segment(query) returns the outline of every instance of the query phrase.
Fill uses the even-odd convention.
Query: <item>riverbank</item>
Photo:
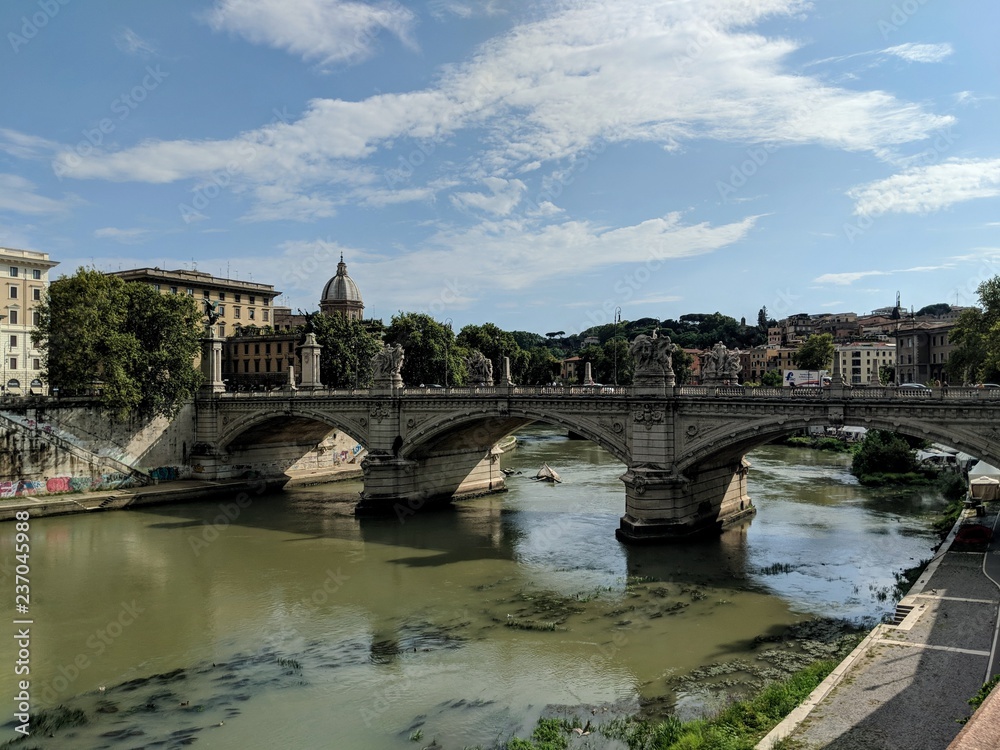
[[[361,469],[353,465],[341,468],[296,472],[292,476],[272,479],[210,480],[179,480],[126,489],[52,495],[24,496],[0,500],[0,521],[13,520],[18,511],[28,511],[32,518],[122,509],[172,503],[193,502],[206,499],[223,500],[281,489],[287,486],[303,486],[356,479],[362,476]]]
[[[989,676],[997,672],[997,635],[1000,624],[1000,590],[994,558],[1000,549],[996,538],[982,551],[953,541],[964,525],[981,524],[995,530],[1000,513],[1000,504],[991,504],[985,518],[965,513],[908,594],[898,603],[895,623],[878,625],[843,663],[796,709],[757,745],[758,750],[770,750],[777,747],[883,750],[905,747],[911,750],[935,750],[947,747],[960,732],[960,721],[972,713],[967,701],[975,695]]]

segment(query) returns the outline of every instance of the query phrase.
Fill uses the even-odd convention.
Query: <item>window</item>
[[[234,301],[237,302],[241,302],[241,297],[242,295],[238,293],[234,294]]]
[[[262,305],[266,307],[269,305],[269,301],[268,298],[264,297],[262,301]]]
[[[249,373],[249,360],[244,360],[244,373]]]
[[[12,371],[18,369],[18,362],[16,357],[10,357],[9,362],[9,366]],[[15,386],[18,387],[20,386]]]
[[[254,363],[254,367],[255,365],[254,371],[257,373],[261,372],[260,371],[260,360],[255,358]]]
[[[33,269],[32,272],[32,278],[36,280],[40,280],[42,278],[42,274],[41,270],[37,269]]]
[[[12,325],[18,325],[18,310],[9,310],[9,323]]]
[[[282,351],[282,343],[278,342],[277,344],[276,353],[281,355]]]
[[[19,276],[18,268],[16,267],[11,266],[9,269],[9,273],[10,277],[15,277],[15,278]]]
[[[218,296],[219,301],[225,301],[226,297],[225,292],[219,291]]]
[[[160,284],[154,284],[156,283],[152,284],[153,287],[156,292],[160,292],[161,291],[161,287]]]
[[[204,290],[203,293],[203,298],[207,300],[210,299],[210,291],[208,290]]]
[[[265,360],[265,371],[267,372],[271,372],[271,361],[272,360],[269,359]]]
[[[217,309],[218,315],[223,316],[225,316],[225,305],[219,304]]]
[[[251,321],[255,319],[255,308],[248,308],[248,317]]]
[[[262,318],[263,322],[269,322],[269,311],[267,310],[263,310],[262,313]]]
[[[218,336],[221,338],[225,338],[226,334],[225,333],[225,324],[221,322],[218,326]]]
[[[18,347],[18,339],[17,335],[10,335],[9,346],[12,349]]]
[[[37,311],[33,311],[32,316],[32,325],[36,326],[40,325],[40,313]]]
[[[265,354],[271,355],[271,345],[272,344],[269,343],[265,344]]]
[[[259,356],[260,352],[260,345],[255,343],[254,348],[254,354]]]
[[[250,295],[249,298],[249,304],[254,305],[252,304],[256,304],[256,298],[254,295]]]
[[[9,299],[18,299],[18,287],[14,286],[9,286]]]
[[[41,362],[40,358],[33,358],[32,361],[32,369],[37,371],[41,369]]]
[[[175,286],[171,286],[170,289],[170,293],[173,294],[177,294],[178,292],[178,288]]]
[[[234,307],[233,310],[233,315],[234,319],[241,319],[241,308],[239,307]]]
[[[192,288],[186,288],[186,292],[187,296],[194,296],[194,289]]]
[[[244,355],[249,355],[249,344],[244,344]]]

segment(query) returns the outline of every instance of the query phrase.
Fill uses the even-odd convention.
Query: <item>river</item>
[[[874,492],[856,485],[844,455],[769,445],[750,454],[749,488],[758,516],[707,544],[627,548],[613,536],[624,507],[623,466],[600,448],[538,426],[519,433],[519,446],[501,461],[514,471],[506,493],[459,503],[450,510],[389,519],[356,519],[351,512],[360,482],[320,485],[249,497],[241,506],[225,501],[32,520],[32,709],[63,704],[88,723],[32,738],[32,747],[61,748],[206,746],[223,750],[280,747],[395,748],[493,746],[516,732],[526,735],[539,715],[553,711],[597,718],[638,711],[698,716],[727,698],[832,650],[830,618],[870,626],[891,611],[894,572],[932,556],[928,514],[944,506],[940,496],[930,491]],[[564,481],[556,486],[529,480],[543,461],[559,471]],[[13,524],[0,527],[4,559],[12,558]],[[7,697],[16,693],[12,667],[5,666],[0,686]],[[14,665],[13,650],[3,648],[5,663]]]

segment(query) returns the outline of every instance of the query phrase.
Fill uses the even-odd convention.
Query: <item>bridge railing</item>
[[[806,386],[794,387],[682,385],[674,388],[674,395],[683,397],[773,399],[790,400],[824,400],[846,398],[851,400],[872,401],[898,400],[912,402],[922,402],[935,400],[1000,402],[1000,388],[943,387],[935,388],[865,387],[843,388]],[[396,395],[441,397],[462,396],[516,397],[531,396],[560,397],[570,396],[595,398],[612,396],[629,397],[633,389],[629,386],[496,386],[408,387],[394,391]],[[272,390],[218,393],[216,397],[224,399],[245,399],[260,400],[298,398],[367,398],[373,394],[370,389],[329,389],[293,390],[281,388]]]

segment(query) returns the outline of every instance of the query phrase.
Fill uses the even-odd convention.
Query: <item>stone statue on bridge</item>
[[[742,369],[740,362],[740,349],[730,350],[720,341],[714,345],[711,351],[704,355],[702,367],[702,383],[706,385],[736,384],[738,376]]]
[[[385,344],[382,349],[370,358],[376,387],[383,386],[402,387],[403,383],[401,374],[404,358],[404,348],[398,343],[393,345]]]
[[[494,386],[492,362],[483,353],[478,350],[473,350],[466,360],[469,376],[470,384],[474,386]]]
[[[634,359],[635,365],[635,371],[634,382],[638,385],[655,385],[663,383],[670,386],[674,386],[675,380],[672,364],[672,355],[677,347],[671,340],[669,336],[658,336],[658,330],[654,330],[652,336],[641,334],[634,339],[629,349]]]

